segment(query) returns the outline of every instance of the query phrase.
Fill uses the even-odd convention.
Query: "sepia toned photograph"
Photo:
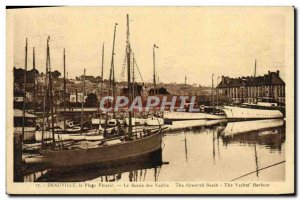
[[[294,94],[294,7],[79,7],[66,6],[62,7],[6,7],[6,78],[7,82],[6,145],[7,194],[93,194],[102,195],[131,194],[195,194],[294,194]]]

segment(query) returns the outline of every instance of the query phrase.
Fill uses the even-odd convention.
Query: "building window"
[[[282,95],[281,85],[280,87],[279,85],[279,95],[277,96],[281,97]]]
[[[251,89],[250,91],[250,87],[247,87],[248,96],[249,98],[251,94],[250,93]]]

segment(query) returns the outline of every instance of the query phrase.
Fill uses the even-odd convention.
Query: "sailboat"
[[[34,114],[28,113],[26,110],[26,103],[27,105],[26,98],[27,78],[26,79],[27,69],[27,64],[28,44],[27,39],[26,37],[25,56],[25,68],[24,72],[23,93],[23,97],[21,101],[19,102],[23,102],[23,106],[22,110],[14,108],[13,113],[13,124],[14,130],[13,128],[14,137],[16,138],[20,137],[22,138],[22,142],[33,141],[34,139],[34,134],[36,129],[36,125],[37,117],[34,111]],[[33,49],[33,70],[35,74],[35,54]],[[33,81],[35,84],[35,75]]]
[[[162,134],[161,127],[155,129],[149,130],[141,130],[135,133],[132,129],[131,118],[132,114],[129,110],[129,124],[128,128],[123,136],[112,138],[107,138],[97,141],[90,143],[80,143],[80,142],[75,145],[67,147],[60,147],[58,150],[55,146],[49,149],[44,149],[40,151],[44,162],[51,166],[62,167],[74,166],[83,165],[88,165],[94,163],[103,163],[132,158],[138,156],[146,155],[161,149],[162,139]],[[127,45],[126,49],[127,57],[128,87],[131,88],[130,70],[131,66],[130,62],[131,50],[130,52],[129,31],[129,15],[127,15]],[[128,90],[128,96],[131,101],[131,97],[130,90]]]
[[[151,113],[153,114],[150,114],[138,117],[134,117],[132,118],[132,122],[134,126],[142,126],[140,125],[147,126],[160,126],[164,124],[164,119],[158,116],[156,116],[156,113]],[[155,67],[155,48],[157,48],[159,47],[154,44],[153,49],[153,86],[154,96],[156,93],[155,94],[156,88],[156,79],[155,74],[156,76]],[[135,85],[134,78],[134,71],[135,65],[137,66],[135,58],[133,57],[133,81]],[[126,124],[128,124],[128,118],[126,118],[125,121]],[[135,89],[132,90],[135,91]],[[133,54],[133,52],[131,53]],[[138,67],[137,68],[138,70]]]
[[[104,132],[104,128],[101,126],[103,125],[106,127],[116,127],[119,121],[122,124],[124,124],[123,120],[119,119],[116,118],[116,115],[114,110],[111,117],[109,119],[109,113],[103,113],[100,110],[100,112],[93,116],[91,120],[93,125],[98,127],[99,131]],[[115,85],[116,87],[115,76],[114,61],[115,51],[115,47],[116,29],[118,24],[116,23],[114,27],[114,31],[113,42],[111,60],[111,65],[109,79],[109,94],[110,96],[112,91],[112,95],[115,99],[116,95],[116,90]],[[102,57],[101,76],[102,80],[101,81],[100,90],[101,98],[102,98],[103,78],[104,55],[104,45],[103,43],[102,52]],[[114,105],[114,102],[109,102],[113,105]],[[105,116],[103,119],[102,116],[104,114]]]
[[[67,140],[72,139],[73,136],[77,136],[82,130],[82,128],[77,125],[75,125],[73,121],[69,120],[66,120],[65,116],[63,117],[63,121],[58,121],[54,122],[54,118],[58,118],[57,116],[53,114],[49,117],[45,117],[44,114],[45,116],[46,101],[49,102],[51,100],[46,99],[46,95],[44,95],[44,101],[43,120],[42,125],[37,124],[37,129],[35,133],[35,140],[39,142],[43,142],[43,140],[50,140],[54,138],[54,140]],[[47,91],[50,87],[50,91],[52,86],[51,77],[51,72],[48,71],[50,67],[50,56],[49,39],[48,37],[47,44],[47,53],[46,76],[45,91]],[[63,54],[64,76],[64,113],[66,110],[66,78],[65,73],[66,69],[65,60],[65,50],[64,48]],[[48,126],[46,129],[45,118],[47,118],[47,121],[51,121],[53,123],[47,124]],[[53,108],[53,104],[50,104],[52,113]],[[47,82],[48,78],[47,77],[49,77],[49,86]]]

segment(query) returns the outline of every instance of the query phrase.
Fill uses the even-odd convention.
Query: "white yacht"
[[[262,102],[252,103],[244,103],[240,106],[224,106],[223,110],[225,113],[228,119],[266,119],[283,118],[284,116],[282,112],[280,111],[280,107],[275,102],[271,102],[261,101]]]
[[[164,116],[163,116],[165,120],[169,120],[173,121],[180,120],[195,120],[212,119],[223,119],[227,117],[223,115],[218,115],[205,113],[195,112],[185,112],[173,111],[175,112],[166,111],[165,113],[164,111]]]

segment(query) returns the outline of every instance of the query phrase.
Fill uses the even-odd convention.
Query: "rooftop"
[[[222,76],[222,80],[221,81],[218,85],[217,88],[233,87],[248,86],[255,86],[274,85],[285,85],[284,81],[280,78],[279,73],[279,71],[275,72],[270,72],[269,70],[268,74],[266,74],[262,76],[258,76],[254,77],[254,76],[241,77],[235,78],[231,78],[227,76]]]

